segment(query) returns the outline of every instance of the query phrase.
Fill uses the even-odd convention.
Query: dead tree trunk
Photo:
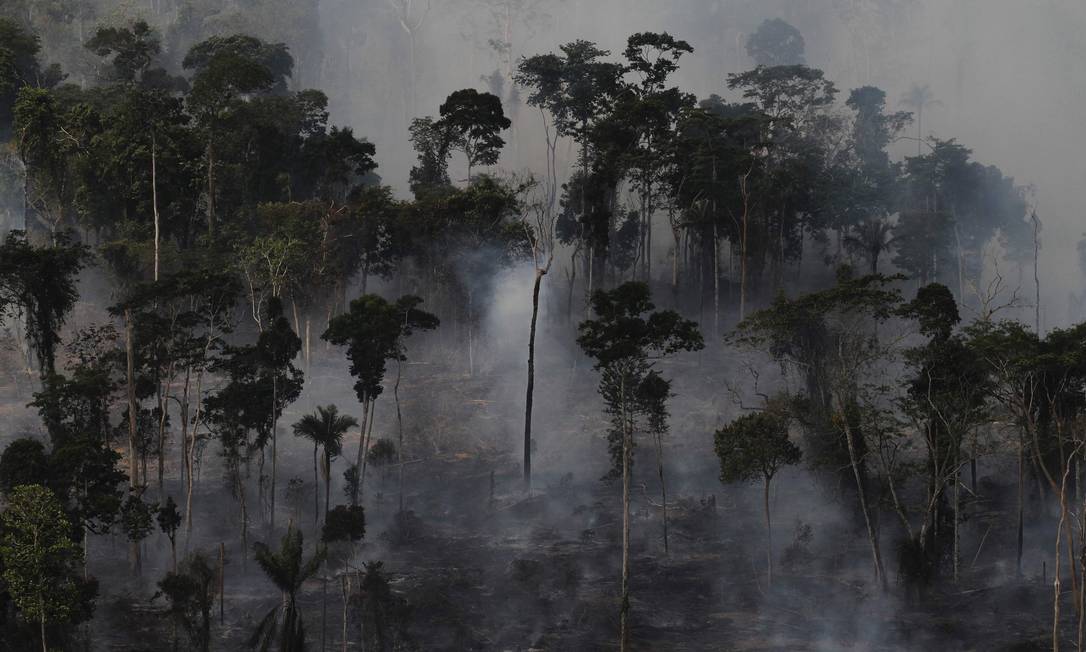
[[[550,264],[548,261],[547,268],[536,268],[533,286],[532,307],[528,348],[528,370],[526,396],[523,453],[523,468],[525,491],[531,493],[531,440],[532,416],[534,391],[535,355],[535,345],[539,307],[539,298],[542,279],[548,270]]]

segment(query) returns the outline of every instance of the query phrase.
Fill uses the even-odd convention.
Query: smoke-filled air
[[[0,0],[0,651],[620,651],[1075,651],[1086,647],[1086,43],[1086,3],[1061,0]]]

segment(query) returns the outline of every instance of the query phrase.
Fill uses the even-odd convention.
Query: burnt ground
[[[602,426],[591,377],[563,377],[541,390],[548,401],[565,400],[566,410],[541,412],[539,436],[544,443],[532,497],[526,498],[508,430],[517,417],[515,402],[502,403],[502,384],[521,392],[520,385],[501,377],[451,381],[425,369],[428,380],[403,385],[412,463],[406,467],[406,516],[397,517],[396,473],[371,469],[367,484],[367,536],[353,551],[335,549],[323,575],[305,584],[300,599],[312,650],[321,649],[323,612],[324,650],[341,649],[342,601],[338,574],[346,557],[355,569],[364,561],[381,561],[402,608],[397,623],[388,623],[399,650],[617,650],[621,523],[620,485],[600,480],[606,471],[606,448],[597,434]],[[958,584],[945,580],[918,596],[892,577],[887,595],[874,582],[864,529],[841,505],[846,502],[802,471],[788,470],[777,479],[773,493],[775,569],[772,587],[766,586],[764,525],[760,486],[720,486],[708,436],[717,406],[692,400],[675,401],[672,436],[666,447],[669,493],[669,551],[664,554],[662,517],[651,447],[644,443],[635,466],[632,567],[632,625],[635,650],[1051,650],[1051,543],[1055,525],[1048,516],[1032,515],[1023,577],[1015,577],[1012,514],[1013,475],[996,464],[982,474],[978,499],[969,504],[962,539],[962,576]],[[94,620],[83,627],[89,650],[139,651],[168,649],[174,633],[153,585],[168,569],[168,543],[157,533],[147,540],[143,577],[133,576],[121,534],[96,537],[90,547],[90,569],[103,586]],[[204,452],[192,538],[179,540],[179,551],[227,549],[225,619],[212,624],[213,650],[242,650],[256,623],[280,600],[274,588],[240,546],[238,506],[225,489],[215,446]],[[308,553],[317,541],[312,506],[312,449],[283,439],[280,485],[294,477],[302,481],[302,495],[280,500],[278,530],[271,535],[256,506],[255,477],[250,483],[251,539],[275,543],[289,520],[303,528]],[[4,416],[24,434],[37,434],[34,417],[15,396],[7,398]],[[358,577],[353,575],[348,627],[349,649],[359,649]],[[883,553],[893,574],[896,521],[882,514]],[[350,407],[349,387],[323,388],[317,376],[316,396]],[[1062,637],[1074,641],[1070,595],[1064,597]],[[289,424],[316,402],[312,397],[293,407],[283,420]],[[379,432],[390,432],[390,403],[379,408]],[[795,536],[804,525],[811,527],[809,541]],[[357,434],[344,447],[356,451]]]

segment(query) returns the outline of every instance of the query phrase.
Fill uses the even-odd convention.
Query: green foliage
[[[666,418],[666,401],[670,394],[670,383],[652,370],[652,360],[681,351],[693,351],[703,348],[703,340],[696,323],[684,319],[672,311],[656,311],[647,285],[639,282],[629,282],[609,291],[600,290],[594,293],[592,302],[595,319],[584,320],[579,326],[578,344],[594,362],[601,375],[599,389],[613,424],[608,436],[613,463],[612,473],[620,472],[623,466],[623,455],[631,455],[630,448],[639,419],[646,418],[651,429],[656,432],[664,431]]]
[[[328,512],[325,522],[322,528],[321,541],[326,544],[339,541],[358,542],[365,536],[365,514],[363,506],[353,505],[338,505]]]
[[[469,168],[478,165],[493,165],[497,162],[505,142],[498,134],[511,126],[511,121],[505,117],[500,98],[488,93],[480,93],[473,89],[462,89],[449,95],[440,108],[441,122],[455,138],[452,145],[464,151]]]
[[[54,372],[57,346],[60,342],[60,331],[78,298],[77,282],[79,273],[87,262],[89,255],[87,247],[69,242],[67,235],[57,234],[52,247],[36,247],[30,243],[23,232],[11,231],[0,248],[0,318],[14,307],[25,320],[27,339],[36,355],[43,378]]]
[[[128,539],[133,542],[138,543],[150,535],[153,529],[156,506],[144,502],[140,496],[135,494],[130,494],[121,507],[120,516],[121,527]]]
[[[418,308],[422,301],[421,297],[406,295],[391,304],[380,296],[369,294],[351,301],[348,312],[332,318],[321,338],[334,344],[346,346],[351,375],[356,379],[354,389],[359,401],[365,404],[379,396],[383,390],[382,384],[388,360],[405,360],[404,340],[416,330],[434,330],[440,323],[437,317]]]
[[[64,624],[70,622],[77,613],[81,597],[77,577],[78,548],[70,538],[71,526],[61,506],[51,491],[40,485],[24,485],[15,488],[0,519],[3,526],[0,536],[0,555],[3,559],[3,580],[16,606],[27,620],[48,624]]]
[[[155,517],[161,531],[172,541],[175,539],[176,533],[182,521],[182,517],[172,496],[168,496],[166,502],[160,505]]]
[[[254,557],[266,576],[284,596],[283,600],[269,611],[248,641],[250,647],[264,651],[275,649],[281,652],[300,652],[305,649],[306,638],[304,624],[296,602],[297,593],[304,582],[317,572],[325,558],[325,550],[321,547],[308,561],[303,561],[303,534],[292,525],[282,539],[278,550],[273,550],[263,543],[254,543]]]
[[[29,438],[20,438],[9,443],[0,455],[0,489],[6,494],[11,493],[13,489],[21,485],[44,484],[48,477],[49,467],[44,445],[40,441]]]
[[[770,411],[762,411],[743,415],[714,434],[714,449],[720,461],[720,482],[727,484],[758,479],[770,481],[782,467],[798,464],[802,456],[801,451],[789,438],[789,421],[787,417]]]
[[[211,613],[217,594],[217,572],[208,556],[201,552],[195,552],[186,557],[181,563],[177,572],[169,572],[158,584],[159,590],[155,597],[164,596],[168,602],[170,615],[181,624],[195,649],[206,652],[210,649],[210,635]]]
[[[112,57],[110,64],[112,70],[107,78],[125,82],[141,81],[152,62],[160,51],[160,43],[150,26],[144,20],[134,21],[129,27],[99,27],[85,45],[87,49],[100,57]]]

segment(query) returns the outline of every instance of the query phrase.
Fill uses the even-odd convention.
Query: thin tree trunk
[[[630,597],[629,576],[630,532],[630,466],[632,451],[632,433],[627,414],[625,372],[620,383],[620,399],[622,407],[623,446],[622,459],[623,489],[623,522],[622,545],[622,566],[620,620],[620,652],[628,652],[630,643],[629,626]]]
[[[960,564],[960,539],[961,507],[960,490],[961,480],[960,475],[961,467],[960,460],[956,454],[954,473],[952,475],[952,481],[954,482],[953,503],[953,512],[954,516],[953,529],[953,578],[954,582],[959,582]]]
[[[158,206],[157,183],[157,142],[154,130],[152,128],[152,150],[151,167],[154,226],[154,254],[153,273],[155,282],[159,282],[160,260],[160,218]]]
[[[361,473],[365,451],[365,438],[368,422],[368,417],[370,412],[369,407],[373,399],[366,398],[363,402],[362,420],[360,427],[360,442],[356,457],[355,471],[359,474]],[[357,482],[352,486],[351,499],[352,506],[358,506],[359,491],[361,484],[360,477]]]
[[[1021,577],[1024,535],[1024,445],[1021,439],[1021,432],[1020,437],[1018,455],[1018,475],[1017,498],[1017,515],[1016,523],[1017,527],[1016,538],[1017,545],[1016,556],[1016,576]]]
[[[318,447],[315,442],[313,452],[314,487],[315,497],[315,508],[314,515],[315,523],[319,522],[319,499],[320,493],[319,489],[318,468],[317,453],[318,455]]]
[[[528,348],[528,370],[526,396],[523,453],[523,469],[525,490],[529,495],[531,491],[531,433],[534,390],[535,354],[535,345],[541,281],[546,271],[536,268],[532,298],[532,314],[531,318]]]
[[[348,610],[350,587],[349,573],[345,572],[341,579],[342,601],[343,605],[342,612],[342,631],[341,636],[342,648],[342,652],[347,652],[348,648]]]
[[[219,550],[219,568],[218,581],[220,613],[220,627],[224,622],[225,583],[225,544],[221,542]]]
[[[370,412],[366,431],[361,450],[365,451],[361,459],[361,469],[358,482],[360,494],[364,498],[364,484],[368,460],[368,452],[370,445],[374,423],[375,401],[370,401]]]
[[[403,452],[404,439],[402,414],[398,391],[402,375],[402,361],[397,357],[397,374],[393,389],[394,400],[396,407],[398,441],[397,454],[399,469],[399,512],[403,513],[404,505],[404,475]]]
[[[764,507],[767,531],[767,545],[766,549],[767,559],[767,587],[771,587],[773,578],[773,555],[772,534],[770,504],[770,477],[764,477]]]
[[[133,329],[131,309],[126,307],[124,311],[125,323],[126,370],[127,395],[129,416],[129,487],[133,490],[139,483],[139,474],[137,450],[137,421],[138,409],[135,385],[135,371]]]
[[[869,541],[871,547],[877,582],[884,593],[887,589],[887,582],[877,535],[873,527],[866,499],[864,483],[860,471],[859,462],[856,452],[852,429],[845,417],[841,419],[846,437],[846,441],[852,470],[857,488],[859,502],[864,519]],[[839,398],[834,395],[834,400],[837,404],[836,409],[840,415],[844,415],[844,410]]]
[[[270,495],[270,526],[273,532],[275,528],[275,523],[277,476],[277,432],[278,412],[277,405],[278,401],[277,388],[277,379],[273,372],[272,395],[272,431],[271,435],[272,441],[272,467]]]
[[[719,338],[720,306],[720,266],[718,226],[714,220],[713,231],[713,248],[714,270],[714,338]]]
[[[325,516],[325,522],[330,509],[330,486],[331,482],[330,469],[330,457],[325,449],[323,457],[323,465],[325,484],[325,508],[324,512]]]
[[[658,475],[660,483],[663,527],[663,538],[664,542],[665,556],[669,555],[669,548],[668,513],[666,485],[663,461],[662,433],[654,433],[654,438],[656,446],[656,454],[658,466]]]

